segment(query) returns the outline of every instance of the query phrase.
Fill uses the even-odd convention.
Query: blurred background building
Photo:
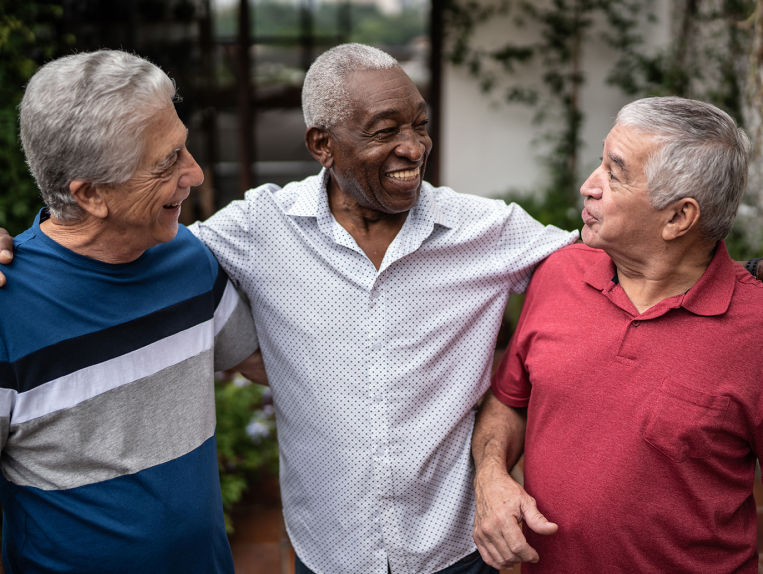
[[[306,151],[300,101],[301,84],[308,66],[322,51],[342,42],[360,42],[378,46],[396,57],[429,102],[434,146],[426,176],[431,183],[448,185],[458,191],[521,201],[540,220],[569,228],[579,226],[578,187],[599,161],[603,140],[618,109],[629,100],[646,95],[673,94],[709,100],[730,112],[753,134],[757,147],[750,187],[730,249],[739,259],[762,248],[763,163],[760,159],[763,117],[763,48],[760,0],[334,0],[0,0],[0,150],[0,184],[9,192],[0,199],[0,227],[27,226],[34,212],[24,204],[30,186],[19,152],[15,109],[26,81],[40,63],[75,50],[118,48],[138,53],[163,67],[176,81],[183,99],[177,109],[191,132],[189,146],[207,174],[205,184],[183,208],[184,222],[205,217],[252,187],[269,181],[281,184],[317,173],[319,166]]]

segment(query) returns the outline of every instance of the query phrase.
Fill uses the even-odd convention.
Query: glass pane
[[[252,27],[253,39],[257,40],[278,39],[288,38],[295,39],[299,38],[301,32],[303,13],[303,4],[305,11],[309,9],[302,0],[250,0],[251,23]]]

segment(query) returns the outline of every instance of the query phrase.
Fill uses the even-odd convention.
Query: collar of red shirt
[[[736,275],[733,261],[728,254],[724,241],[719,241],[711,262],[697,283],[685,293],[665,299],[645,312],[642,318],[646,319],[650,316],[660,316],[672,308],[682,307],[697,315],[709,316],[720,315],[726,312],[730,304],[735,284]],[[611,258],[607,257],[588,268],[584,277],[585,282],[609,297],[616,304],[623,306],[614,300],[615,292],[623,290],[613,279],[617,273]]]

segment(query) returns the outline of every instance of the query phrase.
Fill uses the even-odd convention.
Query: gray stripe
[[[214,390],[211,349],[157,373],[101,394],[72,408],[52,413],[25,423],[12,425],[2,459],[2,469],[6,477],[15,483],[47,490],[72,488],[130,474],[177,458],[193,450],[214,434],[215,424]]]
[[[4,449],[7,441],[9,430],[10,416],[0,416],[0,450]]]
[[[250,308],[243,295],[240,294],[236,307],[221,330],[217,334],[214,341],[215,351],[215,370],[220,371],[232,368],[250,355],[258,348],[258,340]]]

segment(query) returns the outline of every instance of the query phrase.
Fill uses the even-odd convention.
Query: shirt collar
[[[714,255],[708,267],[700,279],[684,296],[683,305],[686,309],[698,315],[719,315],[725,313],[730,305],[736,281],[735,276],[734,263],[728,253],[725,243],[722,239],[716,246]]]
[[[717,246],[711,262],[696,284],[691,287],[685,294],[678,296],[680,300],[676,306],[680,306],[697,315],[711,316],[724,314],[730,305],[735,283],[734,263],[728,254],[725,243],[722,239]],[[584,275],[584,281],[601,292],[611,291],[617,287],[617,283],[613,279],[616,275],[615,266],[611,258],[607,257],[597,260],[593,265],[589,266]]]
[[[298,217],[314,217],[319,220],[332,219],[328,201],[327,187],[329,174],[327,168],[322,168],[318,175],[308,178],[303,183],[303,188],[286,210],[287,215]],[[439,207],[434,199],[432,186],[427,182],[423,182],[419,199],[416,205],[411,209],[408,218],[416,222],[418,226],[427,224],[434,225],[441,225],[452,229],[456,225],[458,214],[445,212]]]

